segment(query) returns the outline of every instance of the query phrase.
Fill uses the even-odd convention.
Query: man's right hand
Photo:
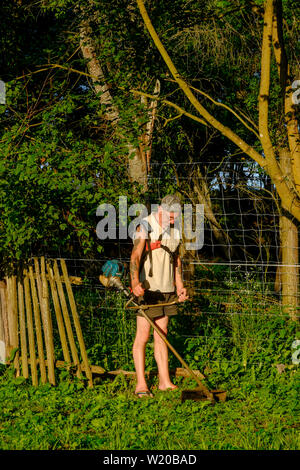
[[[145,295],[144,294],[145,290],[142,286],[141,282],[137,281],[134,281],[132,284],[132,290],[133,294],[137,297]]]

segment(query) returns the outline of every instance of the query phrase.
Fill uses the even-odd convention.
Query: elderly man
[[[142,220],[136,231],[134,238],[134,244],[131,256],[130,267],[131,285],[133,293],[138,299],[139,303],[156,306],[145,309],[146,313],[155,323],[166,336],[169,317],[177,314],[177,305],[160,306],[161,303],[169,303],[175,300],[182,302],[189,298],[183,284],[181,269],[181,263],[179,255],[180,233],[173,225],[180,212],[180,199],[174,195],[168,195],[163,198],[157,212],[153,212],[147,217]],[[137,312],[137,327],[135,340],[133,346],[133,355],[137,378],[135,393],[138,397],[152,396],[145,379],[145,349],[150,333],[150,324],[141,314]],[[168,364],[168,349],[165,343],[154,330],[154,355],[158,366],[159,382],[159,390],[168,390],[177,388],[170,380]],[[148,281],[149,289],[145,290],[143,286],[143,281]]]

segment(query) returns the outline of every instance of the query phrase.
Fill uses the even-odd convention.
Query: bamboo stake
[[[4,325],[4,317],[2,311],[3,310],[2,306],[1,297],[0,298],[0,340],[4,342],[5,342]]]
[[[45,261],[44,255],[41,258],[41,268],[42,290],[42,301],[43,323],[45,335],[46,345],[47,358],[48,362],[48,374],[49,382],[53,385],[55,385],[54,354],[53,333],[49,302],[49,297],[48,286],[46,278]]]
[[[4,341],[4,326],[3,321],[2,310],[1,297],[0,300],[0,340]]]
[[[70,281],[69,279],[66,265],[65,260],[61,259],[60,261],[63,274],[68,295],[70,305],[72,313],[76,331],[79,343],[82,359],[85,367],[85,372],[89,382],[88,382],[90,387],[93,387],[92,373],[91,372],[87,355],[84,341],[78,314],[74,297]]]
[[[106,371],[100,366],[92,365],[90,365],[90,369],[95,373],[101,375],[106,373]],[[64,369],[70,368],[70,364],[60,360],[56,360],[55,363],[55,367],[59,368]],[[82,370],[84,370],[84,365],[83,363],[79,364],[81,365]],[[30,363],[30,358],[28,361],[29,365]],[[73,364],[71,364],[71,366],[76,366]],[[111,372],[107,372],[109,375],[110,373]],[[124,371],[125,373],[127,372],[125,371]]]
[[[75,342],[74,338],[71,324],[69,316],[67,304],[65,298],[63,287],[60,276],[58,267],[57,260],[54,260],[54,275],[58,291],[61,306],[68,337],[69,342],[72,356],[73,362],[77,367],[77,376],[80,377],[81,375],[81,370],[80,363]]]
[[[4,286],[0,286],[0,298],[2,310],[2,314],[4,333],[4,341],[6,346],[6,350],[8,351],[10,347],[9,330],[8,322],[7,301],[7,288],[6,283],[4,288]]]
[[[81,277],[73,276],[69,276],[69,277],[71,284],[81,285],[82,283],[82,279]],[[49,280],[49,276],[50,275],[46,274],[46,279]],[[61,281],[64,282],[64,280],[62,276],[61,277]]]
[[[27,379],[29,375],[28,366],[28,356],[26,332],[25,310],[24,305],[24,291],[22,282],[18,279],[18,302],[19,312],[20,334],[21,351],[22,365],[22,373],[23,377]]]
[[[56,317],[62,347],[64,360],[67,363],[71,363],[71,358],[69,352],[66,335],[63,320],[62,314],[59,302],[58,294],[57,289],[55,284],[54,275],[52,268],[49,262],[47,262],[47,266],[48,278],[49,279],[52,296]]]
[[[44,333],[45,342],[47,359],[48,369],[48,379],[51,384],[55,386],[54,354],[54,350],[52,330],[51,320],[48,299],[48,294],[47,283],[44,274],[44,264],[41,257],[41,275],[40,273],[38,260],[35,257],[35,266],[37,278],[38,291],[40,300],[41,314]]]
[[[102,373],[100,366],[91,366],[93,372],[100,374],[106,374],[115,376],[116,375],[122,374],[126,376],[130,376],[135,377],[137,372],[133,371],[128,371],[120,369],[119,369],[112,371],[105,372],[104,369]],[[187,370],[183,368],[177,368],[174,370],[170,370],[170,375],[174,375],[176,377],[182,377],[191,378],[191,376]],[[145,371],[145,376],[148,377],[152,376],[156,376],[158,375],[158,371]],[[200,379],[204,379],[205,377],[201,372],[197,370],[193,370],[193,374],[200,378]]]
[[[33,308],[35,323],[35,327],[37,339],[38,352],[39,362],[41,374],[41,380],[44,385],[47,381],[47,378],[45,361],[44,356],[44,350],[42,332],[40,313],[38,298],[36,287],[33,270],[32,266],[29,266],[29,277],[30,281],[32,298]]]
[[[7,349],[7,344],[5,340],[4,321],[4,317],[2,312],[3,310],[1,299],[1,296],[0,299],[0,363],[4,364],[6,363]],[[0,285],[1,287],[1,283],[0,281]]]
[[[24,279],[25,303],[26,307],[26,312],[28,331],[29,346],[30,356],[30,363],[32,380],[32,384],[37,387],[38,383],[38,378],[37,367],[35,347],[34,330],[32,311],[30,294],[30,290],[28,274],[26,270],[24,273],[25,276]]]
[[[16,278],[16,276],[6,277],[7,283],[7,304],[9,333],[10,343],[13,349],[17,349],[18,349],[19,345],[18,340],[18,329],[17,306]],[[17,350],[14,359],[13,363],[16,370],[16,376],[20,376],[19,357],[19,351]]]
[[[41,306],[42,302],[42,284],[40,274],[40,270],[38,260],[37,258],[34,258],[34,263],[35,273],[33,273],[33,275],[36,280],[37,290],[39,303]]]

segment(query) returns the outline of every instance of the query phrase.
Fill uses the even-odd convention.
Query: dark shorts
[[[140,305],[155,305],[155,307],[150,307],[145,309],[145,313],[152,319],[157,317],[166,316],[173,316],[177,314],[177,304],[166,306],[159,306],[159,304],[172,302],[177,300],[177,296],[175,292],[169,293],[165,293],[153,291],[145,291],[144,296],[140,296],[137,300]],[[143,316],[137,309],[136,314],[138,316]]]

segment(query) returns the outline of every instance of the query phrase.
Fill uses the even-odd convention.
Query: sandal
[[[149,397],[153,398],[153,394],[149,391],[141,391],[139,392],[135,392],[134,395],[139,398],[148,397]]]
[[[165,391],[165,392],[169,391],[173,391],[178,390],[179,387],[177,386],[173,386],[175,387],[170,387],[163,389],[158,388],[159,391]]]

